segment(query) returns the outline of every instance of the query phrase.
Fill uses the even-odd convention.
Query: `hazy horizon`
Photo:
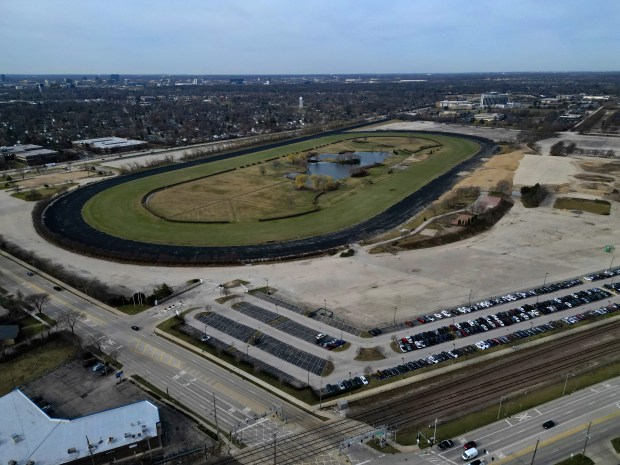
[[[69,0],[3,0],[0,6],[0,74],[102,75],[111,73],[137,75],[302,75],[514,73],[541,72],[611,72],[620,70],[620,36],[617,32],[617,21],[620,16],[620,2],[609,0],[594,2],[571,0],[560,2],[480,0],[409,1],[397,0],[380,5],[370,0],[314,1],[297,2],[281,0],[228,1],[186,0],[174,4],[163,0],[108,1],[104,3]]]

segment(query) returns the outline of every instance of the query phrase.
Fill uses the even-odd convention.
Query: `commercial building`
[[[108,137],[71,141],[73,146],[91,151],[97,153],[115,153],[143,149],[149,144],[144,141],[121,138],[112,136]]]
[[[478,121],[489,122],[497,121],[505,119],[505,115],[501,113],[482,113],[474,115],[474,120]]]
[[[6,146],[0,147],[0,154],[3,155],[5,160],[15,160],[30,165],[39,165],[49,163],[54,163],[58,161],[58,152],[53,150],[45,149],[42,146],[30,144],[23,145],[19,144],[12,146]]]
[[[480,108],[487,108],[492,107],[496,105],[506,105],[508,102],[508,94],[502,94],[495,92],[485,93],[481,94],[480,101]]]
[[[112,409],[75,419],[62,419],[50,417],[21,391],[17,389],[0,398],[0,436],[1,440],[0,453],[0,464],[62,465],[60,464],[91,465],[109,463],[125,458],[148,454],[161,447],[161,427],[158,408],[149,401],[143,401]]]
[[[436,102],[436,108],[443,108],[449,110],[471,110],[474,108],[474,104],[472,102],[461,100],[445,100]]]

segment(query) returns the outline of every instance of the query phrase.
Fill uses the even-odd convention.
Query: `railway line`
[[[618,355],[620,346],[620,320],[524,351],[520,351],[483,368],[473,368],[470,372],[460,374],[440,385],[414,390],[395,398],[379,400],[371,398],[372,408],[355,408],[349,418],[330,422],[320,427],[242,452],[233,457],[222,458],[216,463],[227,464],[239,463],[248,464],[274,463],[274,453],[278,464],[294,464],[306,458],[338,448],[344,439],[366,433],[374,426],[386,425],[391,428],[403,428],[415,425],[451,413],[472,411],[480,405],[504,395],[517,392],[542,383],[568,370],[575,371],[593,360]]]

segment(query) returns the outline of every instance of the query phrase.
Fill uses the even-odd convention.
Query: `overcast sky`
[[[417,73],[500,71],[620,71],[620,0],[206,0],[0,0],[0,73],[230,74]]]

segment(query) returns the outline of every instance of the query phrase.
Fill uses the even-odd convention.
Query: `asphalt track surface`
[[[453,186],[458,179],[458,172],[472,169],[480,164],[482,158],[489,157],[498,151],[498,145],[489,139],[450,133],[414,132],[420,134],[451,136],[472,140],[480,144],[480,150],[471,158],[456,166],[399,202],[393,205],[374,217],[350,227],[323,235],[291,241],[241,246],[187,246],[141,242],[113,236],[92,227],[84,220],[81,211],[88,200],[100,192],[127,182],[200,164],[231,158],[261,150],[283,146],[293,143],[345,132],[345,130],[338,130],[256,148],[241,150],[208,158],[121,176],[82,187],[56,199],[43,212],[43,227],[37,230],[50,242],[73,251],[100,258],[123,262],[165,265],[217,265],[245,263],[264,260],[270,261],[299,258],[316,255],[345,246],[392,229],[405,222]]]

